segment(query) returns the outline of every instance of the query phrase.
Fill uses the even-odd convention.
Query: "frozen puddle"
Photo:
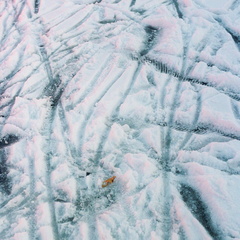
[[[234,0],[219,1],[191,0],[166,1],[146,0],[98,0],[66,0],[0,1],[0,74],[0,129],[0,240],[73,240],[77,239],[92,240],[124,240],[128,239],[195,240],[209,239],[220,240],[240,239],[240,188],[239,184],[240,178],[240,31],[240,4]],[[102,188],[103,181],[108,179],[107,187]]]

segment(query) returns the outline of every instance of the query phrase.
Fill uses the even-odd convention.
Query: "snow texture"
[[[223,240],[240,239],[240,46],[240,2],[235,0],[36,0],[1,0],[0,6],[0,240],[128,240],[208,240]],[[115,181],[105,188],[101,187],[103,181],[115,175]]]

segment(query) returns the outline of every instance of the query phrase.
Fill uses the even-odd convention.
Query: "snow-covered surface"
[[[97,0],[29,0],[15,1],[1,0],[0,5],[0,139],[0,240],[74,240],[79,239],[88,240],[139,240],[159,239],[166,240],[203,240],[208,239],[221,240],[240,239],[240,43],[240,2],[236,0]],[[114,183],[105,188],[101,187],[102,181],[116,175]]]

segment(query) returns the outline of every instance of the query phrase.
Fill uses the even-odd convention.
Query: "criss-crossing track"
[[[184,1],[180,0],[155,1],[138,0],[66,1],[28,0],[16,1],[2,0],[0,4],[0,151],[0,240],[21,239],[27,240],[112,239],[167,239],[196,240],[207,239],[222,240],[240,238],[239,223],[240,210],[238,202],[240,163],[239,159],[240,135],[240,28],[234,24],[240,17],[240,4],[236,1],[220,1],[217,9],[203,0]],[[102,181],[112,176],[116,176],[115,182],[105,188],[101,188]]]

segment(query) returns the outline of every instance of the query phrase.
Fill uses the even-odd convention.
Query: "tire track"
[[[37,40],[38,43],[40,56],[42,61],[44,64],[46,72],[49,82],[49,86],[46,87],[46,92],[49,88],[51,91],[51,87],[50,86],[54,87],[55,81],[55,79],[54,79],[52,70],[49,60],[47,52],[43,43],[40,38],[39,36]],[[49,95],[48,92],[47,95]]]
[[[89,107],[84,120],[80,128],[81,130],[79,140],[80,138],[80,144],[78,148],[79,150],[78,150],[74,147],[70,147],[68,142],[65,141],[66,146],[69,146],[70,154],[76,159],[80,159],[82,155],[82,147],[84,139],[86,127],[90,118],[91,114],[92,115],[95,104],[101,100],[103,96],[107,93],[112,86],[119,78],[123,73],[126,70],[122,70],[114,79],[114,80],[107,84],[103,91],[99,93],[93,102]],[[112,62],[112,56],[109,56],[105,62],[103,64],[100,69],[96,74],[92,81],[82,94],[82,95],[79,102],[82,102],[87,96],[90,92],[90,90],[94,89],[95,88],[99,78],[105,79],[108,74],[110,73],[111,69],[111,67],[107,68],[109,62]],[[82,195],[83,188],[82,190],[82,185],[84,185],[85,177],[83,176],[78,176],[78,174],[74,174],[77,184],[77,194],[76,203],[77,215],[79,215],[79,210],[80,212],[83,193]],[[76,162],[76,163],[77,164],[73,163],[76,168],[79,169],[87,173],[85,169],[84,169],[80,166],[80,162]],[[66,123],[67,122],[62,119],[62,123],[64,127],[64,133],[68,128]],[[63,108],[62,111],[61,116],[65,118]],[[84,197],[87,194],[85,193]],[[107,71],[105,70],[108,69]]]
[[[106,128],[102,137],[100,141],[100,143],[96,152],[96,154],[93,160],[93,162],[96,162],[96,167],[98,164],[98,163],[97,159],[101,159],[102,155],[102,153],[101,155],[104,146],[109,134],[111,128],[115,120],[117,120],[121,105],[122,105],[130,92],[135,82],[140,71],[142,67],[142,63],[138,63],[138,65],[130,83],[118,104],[116,106],[114,111],[112,112],[110,117],[108,118],[111,119],[112,124],[111,122]]]
[[[166,89],[170,83],[175,84],[173,89],[175,94],[172,99],[172,108],[169,114],[169,120],[161,122],[146,122],[149,124],[159,125],[162,132],[161,136],[162,150],[158,153],[153,150],[148,152],[147,154],[157,160],[159,167],[165,167],[162,172],[163,184],[163,191],[164,199],[161,208],[158,212],[159,216],[163,214],[163,223],[156,223],[156,229],[160,224],[162,229],[164,239],[168,240],[172,231],[173,220],[169,214],[172,210],[174,204],[172,201],[172,187],[170,171],[171,171],[171,164],[174,160],[173,158],[176,151],[174,149],[173,133],[177,131],[184,131],[186,134],[184,139],[179,144],[181,149],[186,149],[191,138],[195,134],[201,134],[212,133],[227,141],[234,138],[239,140],[239,136],[235,132],[226,131],[219,126],[199,122],[199,120],[202,104],[202,97],[200,92],[197,93],[196,107],[194,110],[192,123],[188,124],[180,123],[175,121],[177,109],[182,83],[188,81],[196,88],[201,87],[212,87],[226,95],[232,95],[232,111],[236,119],[239,119],[238,101],[240,101],[240,96],[236,89],[232,91],[230,84],[225,90],[223,86],[213,83],[208,79],[200,79],[188,77],[194,66],[193,64],[186,70],[186,60],[183,59],[182,68],[180,72],[174,69],[169,65],[157,61],[147,56],[148,52],[153,48],[155,39],[152,34],[152,28],[141,22],[147,15],[142,16],[142,19],[138,18],[134,18],[131,14],[116,7],[111,7],[111,3],[107,4],[103,2],[92,7],[92,13],[88,12],[83,19],[71,25],[66,33],[65,37],[73,32],[80,36],[86,33],[78,33],[81,29],[81,24],[88,23],[96,11],[101,8],[114,10],[115,17],[120,13],[126,16],[135,23],[139,24],[145,31],[148,27],[149,32],[145,41],[145,49],[139,51],[140,59],[132,59],[138,61],[136,69],[131,78],[125,80],[128,87],[120,90],[124,91],[122,98],[115,101],[116,109],[108,112],[111,122],[104,128],[102,133],[99,134],[100,140],[93,158],[89,161],[97,171],[94,172],[102,171],[104,167],[100,161],[106,154],[104,150],[109,139],[109,134],[114,123],[119,123],[119,117],[121,106],[125,101],[139,76],[143,64],[149,64],[156,71],[169,74],[168,79],[165,81],[162,92],[159,97],[159,102],[162,107],[162,111],[166,109]],[[46,154],[44,159],[46,168],[45,185],[48,196],[47,202],[50,208],[51,222],[50,226],[53,231],[55,240],[66,236],[64,231],[68,228],[69,233],[73,228],[78,228],[77,219],[72,217],[66,218],[58,221],[55,209],[56,202],[61,203],[61,199],[54,198],[51,177],[52,173],[51,156],[53,152],[52,145],[49,143],[55,138],[52,136],[55,118],[59,116],[62,126],[61,135],[64,139],[64,144],[67,148],[66,153],[70,158],[73,175],[77,180],[81,167],[81,157],[83,156],[83,146],[86,141],[88,131],[89,123],[94,112],[94,105],[101,101],[108,92],[124,73],[126,69],[116,74],[106,82],[106,86],[102,79],[110,73],[103,68],[98,75],[94,76],[92,81],[87,82],[84,87],[84,91],[80,92],[79,97],[73,106],[69,106],[64,110],[62,97],[68,84],[75,78],[71,75],[70,80],[61,74],[57,75],[55,71],[56,67],[64,71],[69,69],[64,67],[63,62],[68,58],[67,64],[78,64],[78,60],[74,61],[71,57],[77,45],[71,45],[69,41],[72,37],[67,37],[62,41],[57,32],[55,36],[59,37],[58,42],[61,46],[56,48],[49,55],[47,51],[47,46],[42,46],[42,42],[39,42],[39,53],[41,57],[41,62],[38,68],[44,66],[49,83],[46,87],[44,93],[45,97],[51,97],[50,102],[49,111],[44,123],[43,132],[44,143],[41,150]],[[79,134],[80,138],[80,142],[78,146],[74,146],[67,137],[69,126],[67,120],[67,113],[65,110],[69,112],[84,101],[88,99],[88,97],[92,100],[90,105],[87,108],[85,119],[81,122]],[[104,198],[107,192],[97,192],[96,199],[91,195],[84,194],[85,189],[81,188],[81,193],[90,198],[91,202],[86,208],[92,207],[94,211],[88,210],[84,213],[83,220],[88,213],[92,215],[86,221],[91,234],[88,236],[98,239],[99,235],[97,227],[99,219],[98,216],[101,211],[110,205],[106,204],[100,209],[96,206],[96,202],[100,202],[99,198]],[[28,202],[26,206],[30,206],[33,211],[29,212],[31,216],[29,223],[35,223],[29,227],[29,238],[39,238],[37,230],[38,226],[34,226],[36,222],[35,215],[35,206]],[[24,96],[28,91],[22,92],[23,85],[21,81],[26,81],[27,77],[23,78],[16,83],[12,81],[16,73],[9,77],[7,85],[2,88],[4,94],[11,90],[10,88],[16,84],[21,85],[17,95]],[[34,179],[35,166],[30,166],[34,163],[34,159],[29,158],[29,176],[31,180],[29,185],[30,189],[30,195],[35,194],[36,179]],[[124,218],[131,219],[133,223],[128,223],[134,225],[138,220],[134,213],[133,209],[125,208],[128,199],[124,199],[121,206],[124,210]],[[11,216],[12,220],[9,217],[9,223],[14,223],[14,216],[20,216],[22,212],[16,211],[19,209],[21,210],[24,205],[20,200],[16,207],[10,210],[18,212],[13,216]],[[196,193],[183,187],[182,198],[190,210],[194,205],[194,199],[190,205],[185,198],[187,192]],[[104,85],[104,89],[100,91],[93,98],[91,94],[94,94],[93,90],[99,83]],[[14,99],[3,104],[9,106],[8,114],[6,119],[10,116],[12,108],[16,100]],[[205,227],[212,237],[219,237],[211,229],[207,223]],[[65,20],[59,21],[55,19],[54,26],[48,27],[49,31],[56,26],[60,26]],[[176,11],[179,17],[186,17],[180,12],[177,0],[173,4],[177,4]],[[84,175],[78,182],[78,187],[84,187],[80,185],[86,180]],[[97,173],[94,177],[93,195],[95,194]],[[5,52],[6,56],[11,56],[12,52],[13,47]],[[0,236],[6,238],[11,235],[7,229],[5,234]],[[74,74],[80,76],[82,70],[74,70]],[[91,36],[87,41],[95,43],[96,39]],[[135,231],[140,238],[144,238],[143,233]],[[114,31],[116,24],[109,31],[110,35]],[[81,41],[79,45],[83,48],[87,47]],[[29,77],[38,70],[34,69],[28,76]],[[80,208],[76,210],[80,213],[77,217],[81,218],[81,213]],[[22,68],[23,63],[13,69]],[[19,38],[19,42],[15,45],[18,46],[23,40]],[[7,201],[5,203],[7,208],[11,203]],[[137,2],[132,0],[129,7]],[[225,66],[215,66],[224,70]],[[71,203],[77,207],[78,201]],[[70,18],[81,11],[77,10]],[[105,36],[104,40],[108,41],[109,37]],[[40,3],[40,0],[35,0],[35,7],[37,2]],[[142,148],[147,150],[146,143]],[[201,217],[197,216],[196,218],[200,222]],[[111,60],[111,56],[105,67],[106,67]],[[81,10],[85,10],[86,6],[85,4]],[[97,33],[98,23],[97,23],[95,29]],[[46,35],[46,31],[39,32]],[[2,85],[8,80],[0,82]],[[69,225],[64,225],[61,223],[69,223]],[[100,36],[97,40],[104,39]],[[189,41],[189,39],[184,39],[184,42]],[[75,56],[81,56],[81,52]],[[74,162],[74,158],[80,161]],[[71,97],[73,91],[68,95]],[[7,35],[7,42],[10,37]],[[39,17],[33,21],[38,21]],[[159,201],[163,201],[159,196]],[[38,25],[44,24],[37,22]],[[78,30],[74,29],[77,25]],[[187,52],[186,47],[183,51]],[[16,14],[20,11],[18,8]],[[73,51],[68,54],[67,51]],[[196,61],[201,59],[197,57]],[[111,227],[110,223],[107,228]],[[168,147],[167,151],[164,147]],[[10,19],[10,14],[7,19]],[[63,56],[64,59],[59,59]],[[160,152],[163,154],[160,157]],[[112,236],[115,233],[111,232]],[[104,45],[109,44],[110,41]],[[168,160],[167,163],[163,161]],[[79,199],[82,200],[80,195]],[[52,65],[56,63],[56,66]],[[150,201],[148,197],[146,199]],[[8,121],[6,120],[4,124]],[[138,189],[135,193],[139,191]]]
[[[18,46],[21,42],[22,44],[22,41],[23,39],[20,40],[15,42],[12,46],[8,51],[8,52],[5,53],[5,55],[1,52],[0,60],[0,64],[2,64],[11,54]]]
[[[79,155],[78,155],[76,147],[71,143],[70,142],[68,138],[69,128],[69,126],[66,119],[66,115],[64,109],[62,105],[62,104],[61,100],[58,105],[58,112],[59,118],[61,122],[62,128],[62,134],[64,137],[65,146],[66,146],[68,150],[68,154],[69,154],[71,158],[76,159],[77,159]],[[79,168],[79,165],[77,165],[77,162],[74,162],[78,168]],[[75,174],[76,172],[74,169],[73,173]]]
[[[54,77],[52,68],[50,63],[48,54],[45,46],[39,35],[35,35],[36,40],[38,44],[39,55],[45,68],[46,75],[48,79],[48,84],[45,88],[43,92],[43,96],[50,99],[48,112],[43,125],[41,132],[42,137],[44,140],[42,147],[42,150],[45,154],[43,161],[44,161],[46,171],[44,176],[47,198],[46,200],[48,205],[50,213],[50,222],[51,222],[50,226],[52,231],[53,237],[56,240],[60,239],[59,227],[58,226],[55,207],[55,203],[54,199],[51,179],[52,169],[51,162],[52,152],[51,143],[52,141],[53,125],[56,114],[57,106],[63,92],[63,86],[61,80],[59,76]],[[30,234],[34,235],[35,233],[34,225],[31,229]],[[36,23],[41,27],[41,31],[43,33],[45,32],[40,22]],[[34,182],[31,184],[34,185]]]
[[[178,0],[173,0],[173,3],[175,7],[178,17],[178,18],[183,19],[183,14],[180,9],[179,7]]]
[[[184,124],[186,123],[181,123],[177,122],[172,125],[169,125],[166,121],[162,122],[154,122],[151,124],[158,125],[161,127],[165,127],[170,128],[175,130],[184,132],[188,132],[201,135],[204,134],[212,133],[216,133],[219,135],[228,139],[235,140],[240,140],[240,135],[230,131],[228,132],[224,132],[221,128],[217,128],[216,126],[209,123],[209,124],[200,123],[199,125],[194,128],[192,128],[192,124],[190,125]]]
[[[150,57],[146,57],[141,60],[143,61],[154,66],[156,69],[162,73],[165,73],[178,78],[178,80],[184,82],[184,81],[197,84],[199,85],[213,88],[220,93],[221,93],[239,102],[240,100],[240,95],[236,89],[229,89],[228,90],[229,86],[221,86],[211,82],[209,79],[203,80],[197,78],[187,77],[184,76],[176,70],[173,69],[168,66],[168,65],[153,59],[149,58]],[[137,57],[132,57],[135,58]]]
[[[115,83],[116,83],[125,71],[126,70],[122,70],[115,76],[113,81],[108,84],[100,94],[94,101],[91,105],[89,109],[88,108],[87,117],[85,119],[81,128],[82,129],[81,134],[80,140],[81,138],[82,140],[80,144],[80,149],[82,149],[84,137],[85,135],[86,127],[90,118],[93,113],[94,106],[101,100],[114,84]],[[80,157],[82,154],[82,150],[80,150]],[[109,74],[110,74],[110,72],[106,73]],[[92,87],[91,88],[92,90]]]
[[[160,139],[161,145],[160,143],[161,149],[161,155],[159,161],[159,163],[162,167],[162,173],[163,191],[163,195],[164,197],[162,201],[162,204],[160,212],[161,212],[161,223],[159,224],[161,229],[162,238],[165,240],[169,240],[170,238],[170,234],[172,226],[172,222],[170,214],[171,208],[171,203],[170,198],[171,200],[170,189],[170,181],[166,166],[168,164],[166,161],[165,156],[166,152],[165,150],[166,146],[165,139],[167,129],[160,127],[160,131],[161,135]],[[160,95],[161,96],[160,101],[160,106],[163,110],[165,107],[166,88],[172,79],[170,75],[165,82]]]
[[[92,116],[93,112],[94,109],[96,104],[101,100],[110,89],[120,78],[125,71],[126,70],[122,70],[121,72],[116,75],[116,77],[114,77],[113,81],[108,84],[105,88],[103,92],[99,95],[89,107],[87,113],[85,114],[85,118],[81,126],[82,132],[81,130],[79,138],[82,139],[80,146],[79,144],[80,152],[80,156],[82,156],[82,152],[83,143],[85,136],[86,128],[91,116]]]
[[[12,187],[10,180],[8,176],[9,171],[7,165],[7,154],[5,150],[0,150],[0,186],[1,192],[2,192],[7,195],[10,195]],[[0,210],[1,209],[3,204],[2,202],[0,206]]]
[[[235,0],[230,7],[230,8],[232,11],[236,9],[239,5],[239,1],[237,0]]]
[[[104,131],[104,133],[103,133],[94,158],[93,160],[93,164],[94,168],[98,168],[100,167],[99,163],[99,159],[103,158],[102,157],[102,152],[107,139],[111,128],[114,122],[114,120],[116,120],[120,110],[120,108],[123,103],[129,94],[135,82],[142,67],[142,63],[139,63],[138,61],[136,69],[130,81],[128,86],[119,102],[117,104],[114,111],[111,114],[112,123],[107,126]],[[89,225],[90,229],[89,230],[90,235],[90,239],[98,239],[97,229],[94,227],[90,227],[92,223],[92,226],[97,226],[96,219],[96,214],[98,214],[94,211],[92,214],[93,216],[90,224]],[[96,183],[97,181],[96,177],[95,175],[93,182]],[[94,188],[97,189],[97,187],[95,184]]]
[[[240,51],[240,37],[236,31],[227,26],[229,24],[224,23],[224,21],[219,17],[215,17],[216,22],[230,35],[232,39],[239,51]],[[231,70],[230,72],[232,72]],[[239,74],[238,75],[239,77]]]
[[[3,148],[4,148],[19,141],[20,140],[19,136],[13,135],[14,134],[11,134],[7,135],[1,138],[0,141],[0,149]]]
[[[40,0],[35,0],[34,3],[34,12],[36,15],[39,11],[40,4]]]
[[[51,29],[52,31],[52,29],[65,21],[66,21],[72,17],[76,14],[81,10],[85,9],[87,7],[83,7],[79,9],[72,13],[68,15],[64,18],[61,20],[61,16],[60,18],[59,16],[60,20],[58,23],[57,23],[53,25],[46,29],[46,34],[48,34]],[[53,21],[58,18],[57,16],[54,20],[53,18]]]
[[[175,92],[173,95],[172,106],[170,114],[168,118],[167,128],[164,140],[164,142],[162,142],[163,149],[162,153],[163,153],[162,157],[163,161],[163,167],[167,172],[170,171],[170,166],[172,159],[171,161],[170,153],[170,149],[172,141],[171,137],[172,133],[172,128],[168,126],[172,126],[174,122],[175,115],[177,107],[177,103],[180,96],[180,89],[182,85],[182,81],[180,79],[176,84],[176,86],[174,92]],[[186,61],[186,57],[184,57],[183,60],[181,74],[182,76],[185,70]],[[188,48],[184,47],[183,54],[183,56],[187,56],[187,49]]]
[[[233,114],[236,120],[240,120],[240,109],[237,103],[232,100],[231,101],[231,105]]]
[[[30,195],[32,199],[29,204],[29,217],[28,221],[29,229],[29,238],[34,240],[38,238],[37,235],[37,228],[36,211],[36,206],[37,208],[36,201],[36,195],[37,195],[35,191],[36,187],[36,182],[35,175],[36,177],[35,166],[35,162],[33,158],[29,158],[29,169],[30,187],[29,185],[30,191]]]
[[[51,199],[52,199],[52,196],[50,195],[49,203],[51,211],[52,226],[55,238],[57,239],[59,235],[56,222],[56,217],[54,213],[55,212],[54,205],[54,204]],[[97,75],[95,78],[96,81],[92,82],[91,83],[86,90],[82,96],[83,97],[79,100],[81,101],[84,99],[96,83],[97,79],[98,81],[99,76]],[[51,191],[51,185],[50,176],[47,175],[47,188],[48,195]],[[51,65],[47,65],[46,69],[49,77],[51,81],[53,81],[52,72],[50,66]],[[52,96],[52,94],[58,86],[53,86],[50,92],[46,92],[45,95],[48,96]],[[103,72],[111,58],[111,56],[110,56],[102,67],[100,72]],[[47,156],[46,159],[48,172],[50,168],[49,158],[48,155],[49,155],[47,152]],[[46,53],[42,51],[43,59],[47,59],[46,54]],[[54,108],[57,106],[54,103],[52,107]],[[50,132],[50,128],[48,131]],[[58,100],[60,98],[59,96]],[[53,120],[49,121],[52,122],[52,121]],[[50,123],[46,124],[47,125]]]
[[[19,13],[17,13],[16,14],[17,10],[13,5],[12,7],[14,11],[15,15],[15,17],[13,21],[11,21],[15,24],[10,24],[11,28],[15,27],[15,31],[17,31],[19,35],[19,38],[22,34],[21,33],[21,28],[17,27],[17,23],[16,25],[15,23],[19,22],[17,21],[25,6],[25,1],[22,1],[22,4],[20,8]],[[3,48],[5,43],[3,40],[5,39],[6,42],[7,37],[11,36],[11,32],[10,31],[11,29],[8,30],[5,23],[4,25],[3,23],[4,35],[1,40],[0,44],[0,48],[3,52],[5,50],[1,48]],[[6,52],[6,55],[2,57],[1,61],[0,59],[0,64],[10,55],[15,48],[16,47],[21,43],[22,43],[23,38],[19,40],[13,45],[13,46],[7,54]],[[22,59],[24,54],[20,54],[20,59],[19,57],[18,64]],[[25,51],[26,47],[24,43],[21,51]],[[16,74],[11,73],[14,75]],[[6,12],[6,9],[5,10]]]
[[[14,17],[12,21],[12,25],[11,23],[10,26],[7,30],[6,28],[6,24],[2,24],[5,26],[4,29],[5,29],[4,34],[1,40],[0,41],[0,48],[1,50],[1,46],[5,44],[8,38],[9,35],[10,37],[10,33],[13,27],[15,28],[16,27],[16,29],[20,34],[20,32],[16,26],[17,25],[14,24],[18,22],[18,19],[23,10],[25,6],[26,2],[27,1],[23,0],[21,3],[20,9],[18,13],[17,11],[18,9],[13,5],[11,5],[13,9],[14,13]]]
[[[109,90],[116,82],[121,76],[124,72],[126,70],[122,70],[117,76],[115,76],[114,80],[107,85],[101,93],[97,97],[89,107],[88,105],[88,110],[82,123],[80,128],[81,130],[79,137],[80,140],[78,148],[79,149],[77,158],[80,159],[80,162],[77,163],[78,166],[80,166],[81,158],[82,158],[83,154],[83,147],[86,129],[87,126],[94,109],[95,105],[96,104],[100,101]],[[94,86],[96,82],[100,77],[107,65],[111,59],[111,57],[107,59],[103,66],[95,77]],[[81,187],[82,184],[78,183],[79,187],[77,191],[77,199],[76,201],[77,203],[81,201],[81,195],[82,197],[81,190],[82,192]],[[104,73],[104,78],[109,74],[111,69],[109,69],[109,72]],[[93,86],[90,86],[89,89],[93,89]],[[85,95],[89,93],[88,92],[84,91]],[[82,169],[83,171],[87,171],[86,169]],[[86,96],[83,97],[86,98]],[[83,101],[83,100],[84,99],[80,100]]]
[[[19,71],[21,71],[20,65],[21,66],[22,66],[24,55],[25,49],[26,51],[26,46],[24,46],[18,51],[21,53],[19,58],[17,62],[15,67],[14,68],[8,75],[4,77],[3,81],[0,81],[0,83],[6,83],[6,86],[4,86],[4,89],[7,89],[8,87],[8,82],[10,82],[9,80],[13,78]],[[2,92],[3,92],[2,88],[1,91]]]
[[[202,199],[200,195],[196,190],[189,186],[184,184],[181,184],[179,192],[182,197],[182,198],[186,205],[192,213],[205,229],[213,239],[215,239],[224,240],[223,235],[221,232],[217,227],[213,220],[212,220],[210,212],[207,206]]]
[[[179,151],[185,147],[185,146],[188,142],[192,136],[192,134],[194,131],[195,126],[198,125],[198,123],[197,125],[199,119],[202,107],[202,97],[200,93],[198,91],[197,103],[194,116],[190,129],[190,131],[187,131],[187,133],[184,139],[179,147],[179,148],[178,152]],[[195,88],[196,90],[196,86],[194,86]]]
[[[92,88],[95,87],[101,75],[104,73],[103,77],[105,77],[107,74],[106,69],[108,69],[107,65],[113,58],[114,57],[109,54],[105,61],[103,63],[100,69],[97,71],[92,80],[88,85],[84,91],[80,96],[76,102],[74,107],[74,105],[71,106],[73,107],[68,107],[67,111],[73,110],[75,106],[85,100],[88,95],[91,91]]]
[[[97,29],[95,27],[93,34],[98,35],[93,39],[96,41],[100,39],[102,33],[107,40],[111,40],[110,39],[115,37],[116,36],[110,33],[108,35],[106,31],[104,28],[101,32],[102,25],[101,27],[102,23]],[[72,35],[66,37],[62,37],[62,40],[66,42],[75,38],[81,36],[86,32],[84,31],[82,32],[76,33]],[[125,26],[125,28],[121,27],[123,28],[121,30],[117,30],[119,31],[118,34],[120,34],[124,32],[127,32],[127,29],[130,28],[133,23],[128,24],[130,25]],[[83,39],[83,41],[79,43],[87,43],[91,42],[92,39]],[[114,25],[111,30],[115,30],[115,29]],[[107,42],[105,42],[109,44],[108,45],[112,43]],[[110,31],[108,28],[108,32]],[[79,42],[79,39],[78,40]]]
[[[206,44],[210,37],[209,37],[211,32],[209,30],[205,36],[201,43],[197,46],[197,48],[196,50],[200,53],[194,58],[195,65],[193,64],[189,66],[186,70],[186,76],[188,76],[192,71],[197,62],[199,62],[200,54],[203,50],[206,45]],[[192,123],[192,125],[190,129],[194,129],[194,126],[196,126],[199,119],[202,106],[202,97],[199,91],[197,91],[197,87],[198,88],[193,82],[192,85],[195,89],[195,93],[196,91],[198,94],[197,101],[197,105],[195,111],[194,117]],[[190,139],[192,137],[192,133],[191,131],[187,131],[187,133],[185,137],[180,146],[178,151],[179,151],[184,148],[184,147]]]
[[[55,206],[53,192],[51,180],[51,171],[52,173],[51,166],[51,159],[52,153],[51,144],[51,137],[53,130],[53,122],[55,117],[56,111],[56,107],[54,107],[49,109],[48,117],[47,115],[46,118],[43,129],[42,130],[42,136],[45,140],[43,147],[42,145],[43,152],[45,152],[44,160],[46,172],[44,177],[45,179],[45,184],[47,196],[47,201],[50,211],[51,226],[54,240],[59,240],[60,236],[57,221],[55,209]]]
[[[88,20],[92,15],[95,9],[93,6],[92,8],[83,19],[76,24],[71,27],[71,28],[64,32],[64,36],[65,35],[70,32],[74,30],[74,31],[80,26]]]
[[[189,44],[189,39],[186,38],[191,36],[183,36],[187,33],[182,32],[182,36],[184,45],[183,47],[182,60],[182,64],[181,71],[179,75],[180,76],[183,76],[183,79],[179,79],[179,77],[175,87],[173,97],[171,110],[168,117],[166,130],[165,133],[162,129],[161,139],[162,153],[161,158],[162,170],[163,192],[163,196],[164,196],[162,209],[163,217],[162,229],[163,235],[163,239],[171,239],[171,232],[173,221],[171,214],[172,204],[173,206],[172,198],[170,178],[171,166],[174,160],[175,153],[171,153],[172,137],[172,128],[168,126],[172,126],[174,122],[175,115],[178,105],[180,94],[180,90],[184,79],[185,79],[188,50]],[[161,105],[164,102],[162,96]]]

